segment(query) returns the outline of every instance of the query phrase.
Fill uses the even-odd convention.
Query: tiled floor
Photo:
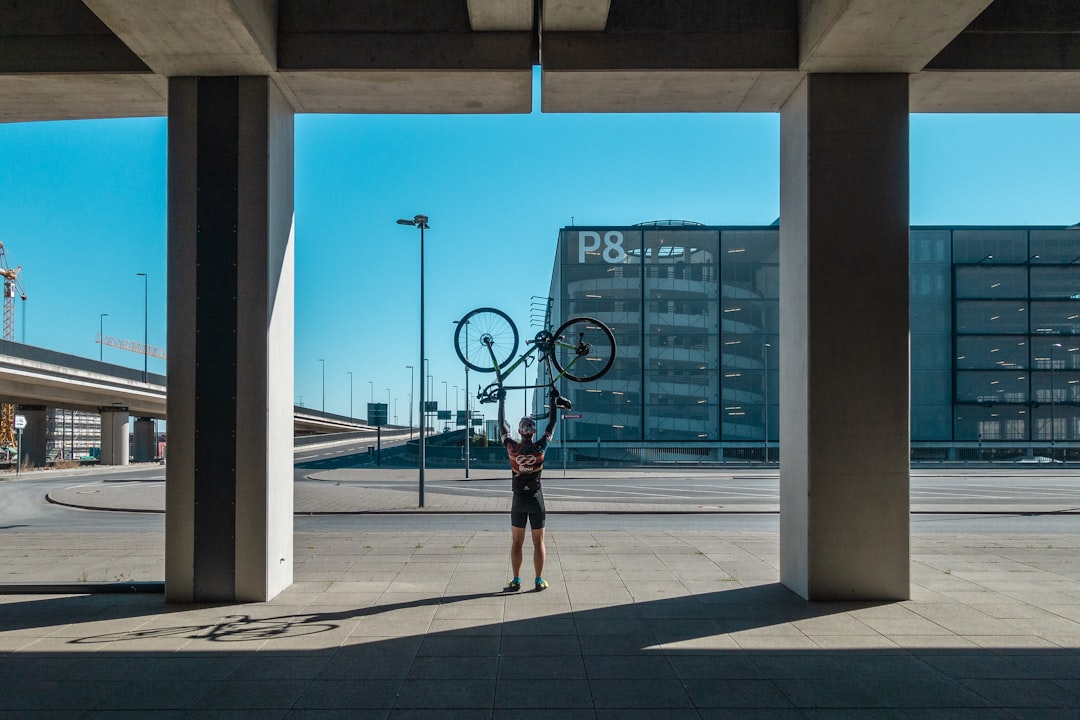
[[[919,535],[913,538],[912,600],[898,603],[806,603],[778,583],[775,533],[675,531],[663,532],[550,532],[546,592],[499,593],[507,574],[505,534],[486,532],[296,534],[296,583],[268,604],[216,606],[165,605],[160,595],[0,596],[0,718],[432,718],[705,719],[718,718],[1019,718],[1045,720],[1080,716],[1080,536]],[[150,538],[114,535],[91,544],[102,568],[113,543],[138,555],[140,573],[162,577],[160,545]],[[84,557],[77,550],[39,568],[69,583]],[[4,563],[13,562],[17,535],[3,534]],[[34,534],[43,549],[59,553],[59,539]]]

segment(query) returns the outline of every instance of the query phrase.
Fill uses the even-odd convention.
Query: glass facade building
[[[560,429],[561,440],[581,458],[640,462],[777,460],[779,436],[779,227],[708,227],[683,221],[627,226],[562,228],[550,290],[553,323],[575,316],[593,316],[612,328],[618,344],[618,358],[609,373],[594,383],[561,382],[560,390],[574,402],[573,415]],[[1031,455],[1080,458],[1080,232],[1057,228],[913,227],[910,234],[911,400],[912,459],[917,460],[1006,459]]]

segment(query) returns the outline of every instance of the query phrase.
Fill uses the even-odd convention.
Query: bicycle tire
[[[578,317],[566,321],[555,333],[555,348],[551,357],[556,368],[564,378],[577,382],[589,382],[599,378],[609,371],[614,362],[616,354],[616,343],[613,333],[603,322],[589,317]]]
[[[510,363],[518,350],[519,338],[517,329],[510,317],[504,312],[495,308],[485,307],[471,310],[457,324],[454,339],[455,349],[459,358],[468,368],[481,372],[494,372]],[[485,344],[486,339],[491,341],[490,348]]]

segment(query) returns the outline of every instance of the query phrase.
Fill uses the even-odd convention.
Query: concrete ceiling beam
[[[991,0],[903,0],[798,0],[800,36],[799,45],[799,68],[806,72],[891,72],[914,73],[922,70],[994,1]]]
[[[617,71],[543,72],[542,111],[551,113],[712,112],[777,112],[804,76],[798,71],[747,71],[670,70],[666,71]]]
[[[277,76],[279,84],[298,112],[317,113],[397,114],[481,114],[530,113],[532,103],[532,74],[530,69],[500,71],[384,70],[280,72]]]
[[[531,31],[533,27],[534,13],[534,0],[468,0],[467,4],[469,17],[471,26],[474,31]]]
[[[118,73],[98,74],[75,73],[69,74],[0,75],[0,122],[25,122],[111,118],[164,116],[167,111],[167,83],[165,78],[148,73]]]
[[[606,29],[610,7],[610,0],[543,0],[541,21],[543,32],[600,32]]]
[[[82,0],[86,5],[134,52],[158,75],[168,76],[268,75],[277,68],[277,0],[107,0]]]
[[[1076,72],[984,71],[925,71],[911,77],[909,101],[911,112],[932,113],[1080,113],[1080,78]]]

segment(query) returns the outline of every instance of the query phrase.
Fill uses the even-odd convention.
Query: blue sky
[[[779,214],[779,115],[543,115],[538,112],[518,116],[298,116],[296,124],[296,402],[319,410],[323,405],[323,363],[325,359],[325,410],[349,415],[351,371],[353,415],[364,417],[368,400],[390,402],[391,420],[408,421],[409,365],[419,365],[418,231],[395,224],[397,218],[427,213],[432,229],[426,233],[426,337],[434,400],[459,409],[465,374],[452,349],[453,321],[479,305],[504,308],[528,335],[531,297],[547,295],[558,228],[571,224],[626,224],[659,219],[685,219],[711,224],[770,224]],[[85,357],[100,357],[96,337],[103,312],[105,334],[141,342],[143,320],[143,271],[148,275],[149,344],[166,346],[166,120],[152,118],[0,125],[0,237],[11,265],[21,265],[28,302],[16,301],[16,340]],[[914,115],[911,120],[911,224],[1017,224],[1068,225],[1080,221],[1080,115]],[[140,355],[106,346],[105,361],[141,368]],[[164,372],[164,362],[150,359],[150,371]],[[489,380],[471,373],[472,386]],[[420,372],[412,391],[418,400]]]

